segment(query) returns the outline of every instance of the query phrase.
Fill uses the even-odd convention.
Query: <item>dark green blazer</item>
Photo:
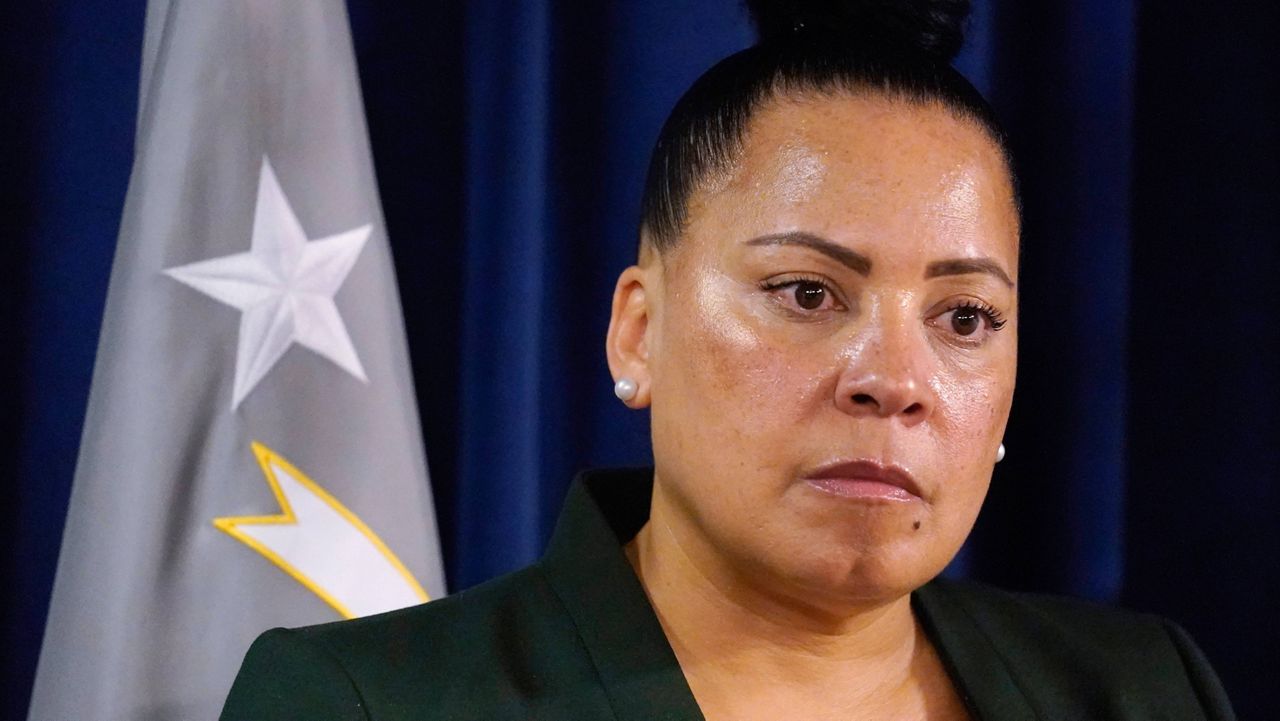
[[[263,634],[250,649],[223,710],[223,721],[296,719],[302,721],[441,719],[522,719],[650,721],[703,718],[659,623],[621,548],[647,520],[652,477],[648,471],[591,471],[575,480],[545,557],[531,567],[446,598],[396,612],[296,630],[276,629]],[[1070,600],[1008,593],[973,584],[936,580],[912,595],[913,606],[974,717],[983,721],[1033,719],[1233,719],[1233,713],[1217,678],[1187,634],[1171,622]]]

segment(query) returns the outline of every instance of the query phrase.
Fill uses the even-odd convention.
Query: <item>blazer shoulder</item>
[[[338,661],[321,648],[309,643],[288,629],[278,628],[263,633],[255,641],[247,653],[220,715],[221,721],[305,719],[312,721],[367,721],[367,716],[358,692]]]
[[[985,628],[999,629],[1004,628],[1045,632],[1052,628],[1068,627],[1074,633],[1106,645],[1114,641],[1126,646],[1133,641],[1135,635],[1140,639],[1161,637],[1167,640],[1167,634],[1162,630],[1166,621],[1160,617],[1118,608],[1089,600],[1048,594],[1009,591],[978,582],[940,579],[932,584],[945,602],[957,606]]]
[[[435,669],[431,673],[454,677],[461,672],[491,667],[497,650],[510,639],[535,639],[564,633],[570,621],[539,567],[535,565],[448,596],[412,607],[366,617],[298,629],[296,633],[310,642],[324,646],[359,676],[408,668]]]
[[[294,629],[296,633],[310,641],[325,644],[344,657],[361,654],[368,646],[380,650],[388,639],[403,638],[407,635],[432,637],[447,629],[446,638],[433,639],[434,643],[446,642],[446,646],[490,629],[495,616],[526,613],[528,621],[544,619],[555,611],[556,602],[537,566],[531,566],[457,593],[414,606],[355,619],[339,621]]]
[[[371,719],[454,718],[454,713],[465,711],[464,716],[494,718],[532,718],[547,689],[594,683],[595,673],[572,622],[539,566],[535,565],[458,593],[417,606],[358,619],[267,633],[254,647],[286,634],[289,646],[308,649],[279,658],[276,663],[249,663],[248,657],[236,683],[246,676],[317,675],[315,669],[324,666],[329,684],[339,677],[354,691]],[[309,668],[305,672],[287,668],[296,664]],[[261,683],[244,680],[249,687]]]
[[[1006,591],[975,582],[942,580],[934,582],[935,603],[949,607],[949,615],[961,614],[982,633],[1023,686],[1075,698],[1122,699],[1125,705],[1157,711],[1161,708],[1178,709],[1164,718],[1234,719],[1222,686],[1202,653],[1182,627],[1163,617],[1116,608],[1085,600],[1052,595]],[[1202,709],[1203,716],[1184,716],[1188,709]]]

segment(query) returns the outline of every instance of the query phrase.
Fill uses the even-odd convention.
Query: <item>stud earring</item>
[[[628,377],[622,377],[615,383],[614,392],[617,398],[624,402],[629,401],[636,396],[638,388],[637,383],[632,379]]]
[[[997,463],[1001,462],[1005,458],[1006,454],[1006,450],[1005,445],[1001,442],[997,450],[995,461]]]

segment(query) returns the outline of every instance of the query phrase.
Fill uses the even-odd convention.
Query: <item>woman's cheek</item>
[[[724,402],[730,405],[755,408],[768,397],[778,379],[769,373],[777,364],[776,355],[752,315],[743,311],[744,301],[728,287],[732,282],[718,273],[707,273],[699,280],[692,295],[691,313],[687,317],[687,337],[691,340],[685,362],[704,388],[698,389],[698,400],[708,403]]]
[[[934,383],[934,391],[938,404],[931,424],[934,435],[945,456],[953,463],[963,463],[966,467],[984,462],[999,442],[1000,420],[1007,413],[1008,395],[996,372],[989,370],[981,373],[939,374]]]
[[[685,383],[683,403],[694,413],[708,414],[707,421],[756,443],[766,441],[764,434],[783,427],[788,438],[793,437],[797,424],[813,414],[815,406],[821,404],[838,372],[841,354],[827,331],[782,318],[761,291],[717,271],[703,271],[681,296],[686,299],[671,337],[685,338],[685,347],[671,372]]]

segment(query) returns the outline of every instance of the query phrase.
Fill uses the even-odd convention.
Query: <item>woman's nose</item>
[[[862,346],[843,372],[837,384],[835,402],[838,409],[852,416],[898,418],[907,426],[918,424],[928,418],[937,402],[924,369],[928,362],[923,348],[918,348],[910,339],[882,337]]]

